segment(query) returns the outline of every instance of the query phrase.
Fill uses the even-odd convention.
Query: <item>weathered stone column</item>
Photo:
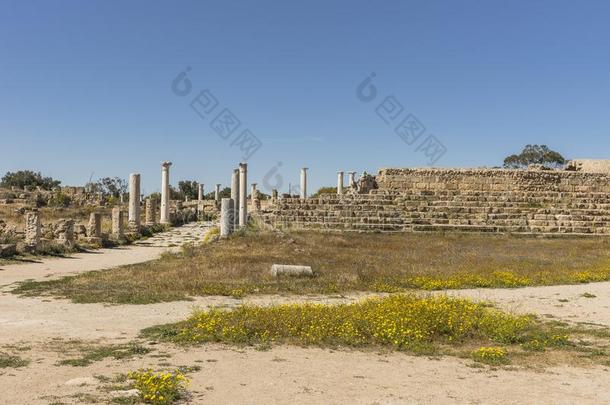
[[[239,227],[245,227],[247,223],[247,163],[240,163],[239,166]]]
[[[68,249],[72,249],[75,245],[74,236],[74,220],[70,219],[63,219],[58,221],[56,231],[57,239],[58,243]]]
[[[221,184],[216,184],[215,187],[215,199],[216,203],[219,203],[220,201],[220,188]]]
[[[129,205],[128,220],[129,226],[132,231],[138,232],[140,229],[140,222],[141,224],[140,215],[140,174],[130,174],[129,183]]]
[[[230,235],[233,231],[233,226],[234,222],[233,215],[233,207],[234,203],[233,199],[229,198],[222,198],[221,204],[220,215],[220,237],[226,237]]]
[[[198,185],[198,201],[202,201],[204,198],[204,184],[202,183]]]
[[[41,230],[41,226],[39,214],[37,210],[33,210],[26,213],[25,220],[26,218],[25,231],[25,243],[28,249],[38,249],[40,246]]]
[[[342,195],[344,192],[344,172],[342,171],[338,171],[337,184],[337,194]]]
[[[87,229],[87,236],[90,238],[101,238],[101,214],[96,212],[90,213],[90,217]]]
[[[120,207],[114,207],[112,210],[112,235],[113,239],[118,240],[123,239],[124,235],[124,214]]]
[[[258,199],[258,196],[257,183],[252,183],[251,186],[251,205],[252,211],[258,211],[260,207],[260,203]]]
[[[233,221],[234,219],[233,229],[237,229],[239,225],[239,194],[240,196],[239,189],[239,169],[234,169],[232,173],[231,182],[231,198],[233,201]]]
[[[301,169],[300,180],[300,198],[302,199],[306,199],[307,197],[307,173],[308,167],[307,169],[306,167]]]
[[[352,171],[351,171],[349,172],[348,173],[348,184],[350,189],[355,190],[357,187],[355,177],[356,172]]]
[[[161,203],[160,222],[163,224],[171,224],[170,215],[170,202],[169,173],[169,169],[172,163],[168,161],[162,162],[162,176],[161,199]]]
[[[277,202],[278,198],[278,190],[276,189],[272,189],[271,200],[273,202]]]
[[[156,218],[157,202],[156,200],[152,198],[148,198],[147,200],[146,198],[145,213],[145,223],[147,226],[151,226],[155,224],[156,224]]]

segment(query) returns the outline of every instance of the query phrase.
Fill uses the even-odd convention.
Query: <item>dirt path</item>
[[[276,347],[270,350],[241,349],[212,345],[182,351],[158,344],[155,352],[146,357],[126,360],[104,360],[85,367],[56,366],[57,356],[53,353],[33,351],[23,355],[42,359],[29,367],[10,371],[0,376],[0,387],[3,393],[0,404],[47,404],[51,403],[74,404],[90,403],[84,393],[109,398],[100,389],[100,383],[94,376],[111,377],[117,373],[144,368],[162,369],[183,366],[198,366],[202,369],[191,374],[191,404],[451,404],[610,404],[607,368],[577,368],[566,366],[548,368],[542,371],[480,368],[472,367],[472,361],[447,357],[440,359],[412,356],[402,353],[382,353],[291,347]],[[150,357],[163,352],[164,358]]]
[[[110,249],[93,250],[85,253],[77,253],[65,258],[43,258],[38,261],[7,265],[0,265],[0,287],[17,282],[27,280],[37,280],[46,279],[96,270],[107,269],[124,265],[133,264],[153,260],[159,257],[162,252],[169,250],[179,249],[182,244],[201,241],[210,227],[210,223],[191,223],[179,227],[173,228],[169,231],[157,234],[150,238],[136,242],[134,245]]]
[[[453,358],[431,359],[403,354],[281,347],[262,352],[252,349],[239,350],[217,345],[208,345],[183,351],[170,345],[155,345],[153,354],[168,353],[164,358],[148,356],[126,360],[104,360],[85,367],[57,366],[61,354],[48,349],[49,341],[76,339],[100,344],[121,343],[133,340],[144,327],[185,319],[195,307],[236,306],[245,302],[264,305],[293,301],[346,302],[355,301],[369,294],[351,294],[347,296],[251,296],[240,300],[227,297],[201,297],[194,300],[144,305],[74,304],[68,301],[40,298],[21,298],[7,292],[9,284],[28,279],[44,279],[154,259],[164,251],[198,236],[202,229],[182,229],[186,236],[160,235],[147,243],[151,246],[136,246],[75,255],[71,258],[45,260],[39,263],[3,266],[0,275],[1,294],[0,299],[0,350],[14,353],[14,345],[27,346],[28,350],[17,354],[32,361],[28,367],[16,369],[0,369],[0,403],[83,403],[83,394],[99,395],[99,382],[93,376],[108,375],[144,367],[156,368],[199,365],[203,368],[192,375],[193,403],[348,403],[368,404],[421,403],[610,403],[607,385],[610,378],[609,367],[554,367],[541,370],[472,368],[472,361]],[[572,322],[583,322],[610,326],[610,282],[592,284],[511,289],[456,290],[446,293],[497,302],[502,308],[517,312],[531,312]]]

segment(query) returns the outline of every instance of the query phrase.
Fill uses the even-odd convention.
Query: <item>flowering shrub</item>
[[[190,380],[181,372],[177,370],[173,372],[164,372],[156,373],[149,369],[146,370],[133,371],[128,374],[128,378],[134,381],[134,386],[140,393],[141,398],[146,402],[157,405],[164,405],[172,403],[181,396],[181,392],[185,389]]]
[[[508,363],[507,352],[503,348],[497,347],[480,347],[472,352],[472,357],[475,361],[484,363],[497,365],[498,364],[504,364]]]
[[[535,326],[531,317],[510,315],[469,300],[444,296],[430,297],[419,297],[412,295],[396,295],[384,298],[371,298],[355,304],[329,305],[307,303],[279,305],[267,307],[245,306],[233,310],[215,309],[196,313],[188,320],[177,327],[174,333],[165,333],[171,340],[195,343],[214,341],[246,344],[280,342],[322,345],[346,345],[357,346],[375,344],[407,349],[426,343],[443,342],[448,343],[470,339],[485,339],[502,343],[517,343],[526,342],[531,331]]]

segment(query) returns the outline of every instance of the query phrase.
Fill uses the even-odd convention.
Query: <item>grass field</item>
[[[155,261],[49,281],[24,283],[13,292],[26,295],[47,295],[70,298],[76,302],[147,303],[187,299],[199,295],[225,295],[240,296],[259,293],[337,293],[351,291],[397,292],[418,289],[428,290],[475,287],[512,287],[575,283],[610,280],[610,239],[595,238],[547,239],[521,238],[503,236],[452,234],[351,234],[347,235],[301,232],[287,234],[257,232],[232,237],[215,243],[187,247],[179,254],[167,254]],[[272,263],[311,265],[316,275],[311,278],[272,277],[269,273]]]

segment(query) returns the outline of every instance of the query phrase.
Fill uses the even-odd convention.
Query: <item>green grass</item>
[[[579,283],[610,280],[610,239],[603,238],[537,239],[496,235],[438,234],[328,234],[313,232],[297,232],[286,234],[267,232],[244,232],[233,237],[214,243],[188,247],[178,254],[166,254],[160,260],[103,271],[92,272],[55,280],[23,283],[12,292],[28,296],[47,295],[70,299],[79,303],[99,302],[141,304],[188,299],[193,296],[208,295],[225,295],[237,297],[261,293],[324,294],[357,291],[402,292],[414,289],[433,290],[475,287],[479,288],[496,287],[511,288],[525,286]],[[315,273],[313,278],[272,277],[268,272],[273,263],[311,265]]]

